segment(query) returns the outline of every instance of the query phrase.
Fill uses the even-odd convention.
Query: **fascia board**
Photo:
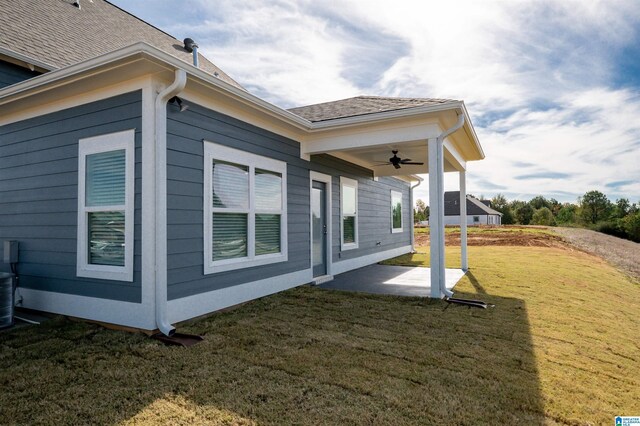
[[[0,89],[0,104],[13,100],[14,97],[22,97],[30,95],[32,91],[39,89],[45,90],[56,83],[73,79],[74,77],[81,78],[85,77],[86,73],[94,72],[98,69],[107,67],[119,61],[129,58],[133,59],[134,56],[141,53],[139,49],[140,44],[136,44],[120,50],[108,53],[104,55],[60,69],[52,71],[19,83]]]
[[[0,46],[0,54],[10,57],[25,63],[30,64],[43,69],[50,71],[57,69],[57,67],[30,57],[26,55],[19,53],[5,47]]]
[[[464,129],[467,134],[469,139],[473,142],[478,153],[480,158],[478,159],[484,159],[485,155],[484,151],[480,143],[474,127],[471,120],[467,110],[466,106],[463,101],[461,106],[463,114],[465,115],[465,120]]]
[[[436,113],[460,109],[465,115],[465,127],[479,154],[484,158],[484,153],[479,143],[463,101],[454,101],[436,105],[431,105],[400,110],[377,113],[313,123],[288,111],[276,106],[207,73],[202,70],[148,44],[140,42],[118,50],[32,78],[23,82],[12,85],[0,90],[0,104],[10,102],[16,98],[24,97],[39,89],[44,90],[56,83],[69,83],[75,78],[84,78],[89,73],[96,72],[98,68],[108,68],[128,59],[134,60],[138,57],[154,59],[166,70],[182,68],[193,77],[212,87],[228,93],[248,106],[259,110],[311,134],[380,122],[389,121],[432,113]]]

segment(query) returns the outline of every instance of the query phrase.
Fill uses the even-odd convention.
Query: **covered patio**
[[[409,281],[403,278],[403,273],[388,279],[389,283],[379,281],[371,273],[372,288],[400,291],[397,286],[411,287],[411,291],[435,298],[441,298],[453,295],[451,288],[468,269],[466,209],[466,172],[468,162],[481,160],[485,157],[463,101],[442,99],[414,98],[393,98],[361,96],[343,100],[293,109],[293,112],[313,122],[313,129],[301,143],[301,156],[306,159],[318,154],[329,154],[371,170],[373,180],[383,176],[390,176],[406,181],[411,187],[410,206],[413,213],[414,197],[412,191],[424,181],[419,175],[428,174],[430,218],[430,267],[419,273],[413,272]],[[461,269],[445,270],[444,199],[444,173],[458,173],[461,211]],[[356,288],[367,268],[363,268],[350,275]],[[391,270],[373,268],[370,272],[394,275]],[[347,279],[340,275],[333,285],[339,285]],[[414,240],[412,232],[411,248],[415,251]],[[390,161],[397,155],[399,161]]]
[[[431,294],[431,269],[423,267],[414,267],[374,264],[338,275],[331,281],[320,284],[321,288],[337,290],[351,291],[375,294],[385,294],[399,296],[424,297]],[[460,269],[446,269],[446,276],[445,283],[447,291],[452,291],[457,282],[464,276],[465,272]]]

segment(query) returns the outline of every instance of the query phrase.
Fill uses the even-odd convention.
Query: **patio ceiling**
[[[428,159],[428,149],[426,141],[412,141],[414,142],[396,143],[371,147],[358,148],[347,150],[329,152],[329,154],[342,159],[372,170],[374,176],[393,176],[423,174],[429,174]],[[412,162],[422,162],[424,165],[401,165],[401,169],[397,169],[392,165],[379,165],[383,162],[388,162],[393,155],[394,150],[398,151],[398,157],[405,159],[411,159]],[[446,172],[450,172],[459,171],[461,166],[456,163],[453,158],[451,162],[445,155],[444,167]]]

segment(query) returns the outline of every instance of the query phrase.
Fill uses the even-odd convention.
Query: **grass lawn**
[[[613,416],[640,414],[640,285],[597,258],[577,251],[538,247],[469,247],[471,271],[456,288],[457,296],[480,298],[497,306],[489,310],[471,310],[425,299],[353,294],[303,287],[255,301],[238,308],[179,326],[180,331],[205,335],[206,341],[188,349],[166,347],[141,335],[105,330],[100,327],[59,318],[39,326],[0,333],[0,423],[217,424],[492,424],[613,424]]]

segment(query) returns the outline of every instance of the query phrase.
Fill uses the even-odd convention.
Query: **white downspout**
[[[414,253],[416,252],[415,245],[415,210],[413,204],[415,203],[413,194],[413,190],[419,186],[425,180],[416,175],[414,176],[419,180],[416,184],[410,187],[411,209],[412,224],[411,241],[411,252]]]
[[[466,171],[460,171],[459,174],[460,200],[460,221],[461,233],[460,231],[461,239],[461,269],[466,272],[468,271],[468,258],[467,235],[467,213],[466,202],[467,198],[466,191]]]
[[[167,174],[167,121],[166,106],[168,100],[182,91],[186,85],[187,75],[183,69],[176,69],[174,82],[158,94],[155,100],[155,153],[154,157],[155,175],[155,207],[154,211],[156,228],[155,243],[155,318],[157,328],[165,335],[170,336],[175,333],[175,328],[169,322],[167,318]]]
[[[464,124],[465,118],[463,113],[458,113],[458,118],[456,123],[450,128],[446,130],[437,137],[437,152],[438,156],[437,163],[438,185],[438,197],[443,200],[444,192],[444,152],[443,147],[444,139],[461,128]],[[439,225],[442,228],[438,235],[439,241],[438,247],[439,251],[438,255],[439,259],[438,266],[440,270],[438,285],[442,294],[448,297],[453,296],[453,292],[449,291],[446,287],[445,264],[445,245],[444,222],[444,203],[440,201],[439,205],[438,218]]]

